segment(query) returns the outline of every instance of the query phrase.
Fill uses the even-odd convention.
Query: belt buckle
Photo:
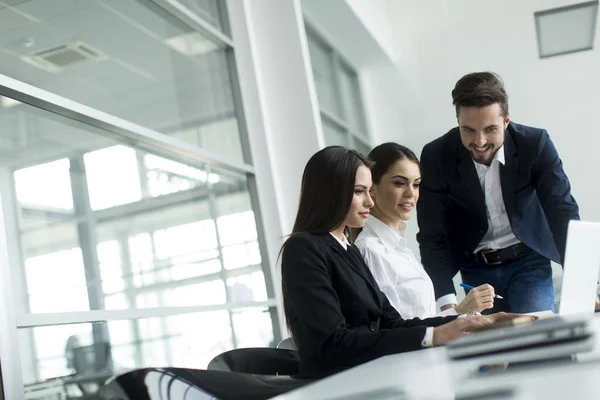
[[[486,253],[482,251],[481,254],[482,257],[485,263],[490,266],[494,266],[502,264],[502,261],[490,262],[488,260],[486,256]],[[488,252],[491,253],[493,252]]]

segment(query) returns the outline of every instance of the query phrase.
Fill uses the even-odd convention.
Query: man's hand
[[[463,314],[471,312],[480,312],[484,310],[493,308],[495,292],[493,287],[488,284],[484,284],[472,289],[471,289],[467,295],[459,305],[455,307],[458,314]]]
[[[600,312],[600,299],[597,298],[595,302],[595,312]]]
[[[450,341],[456,338],[466,335],[470,330],[490,324],[488,320],[475,317],[471,318],[458,318],[453,321],[434,328],[433,333],[433,338],[432,342],[433,346],[441,346],[445,345]]]

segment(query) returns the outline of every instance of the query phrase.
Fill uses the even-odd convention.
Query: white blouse
[[[406,230],[406,224],[402,222],[399,228],[400,234],[370,214],[366,224],[354,243],[361,253],[381,289],[386,295],[392,305],[404,319],[417,318],[427,318],[437,316],[458,315],[453,308],[436,314],[436,305],[434,289],[430,278],[407,244],[405,236]]]

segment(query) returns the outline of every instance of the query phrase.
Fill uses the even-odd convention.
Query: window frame
[[[318,46],[326,53],[333,70],[333,80],[332,85],[333,89],[334,99],[336,106],[340,111],[340,116],[336,115],[335,111],[329,110],[319,100],[319,108],[321,119],[323,124],[330,124],[333,128],[341,131],[345,137],[345,141],[344,146],[357,150],[357,141],[367,148],[371,148],[373,144],[373,139],[368,124],[367,115],[364,104],[364,99],[363,90],[359,74],[349,61],[341,54],[336,50],[334,46],[323,37],[314,26],[313,26],[305,19],[305,26],[307,39],[308,43]],[[360,118],[364,134],[360,134],[360,129],[357,129],[353,126],[347,113],[349,108],[347,102],[358,100],[362,114]],[[349,99],[344,99],[342,88],[342,83],[343,76],[346,72],[350,75],[351,81],[356,87],[358,98],[353,97]],[[326,145],[334,145],[327,142],[325,137]]]

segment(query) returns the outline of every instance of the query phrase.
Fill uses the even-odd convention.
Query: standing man
[[[568,222],[579,217],[578,205],[571,195],[571,187],[557,152],[546,130],[517,124],[511,121],[508,109],[508,97],[500,77],[489,72],[467,74],[457,82],[452,94],[459,126],[424,147],[421,158],[422,174],[421,197],[418,205],[419,241],[422,261],[434,284],[438,308],[444,310],[457,304],[452,278],[460,269],[463,282],[473,286],[489,283],[505,300],[496,299],[492,312],[507,311],[522,313],[554,309],[554,295],[550,260],[563,263]]]

